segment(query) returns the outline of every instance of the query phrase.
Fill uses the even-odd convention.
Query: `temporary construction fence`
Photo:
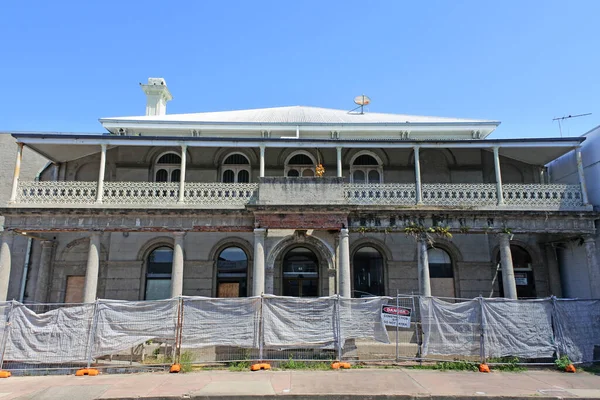
[[[14,301],[0,304],[0,369],[26,373],[36,370],[64,372],[90,366],[115,371],[133,367],[144,368],[163,367],[179,360],[191,363],[206,363],[260,360],[344,360],[348,361],[463,360],[478,362],[513,357],[529,362],[550,362],[565,354],[574,362],[600,361],[600,300],[571,300],[552,298],[536,300],[476,299],[469,300],[399,295],[395,297],[342,298],[338,296],[315,298],[296,298],[265,295],[251,298],[225,298],[183,297],[166,300],[133,302],[102,299],[90,304],[24,304]]]

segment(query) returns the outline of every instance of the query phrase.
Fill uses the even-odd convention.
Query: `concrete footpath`
[[[538,399],[551,398],[600,398],[600,376],[584,372],[570,374],[548,370],[536,370],[515,373],[503,372],[481,373],[402,369],[374,369],[369,368],[338,371],[278,371],[232,372],[219,370],[194,372],[185,374],[171,374],[160,372],[117,375],[103,375],[91,377],[59,376],[27,377],[13,377],[0,380],[0,400],[17,399],[37,399],[41,400],[68,399],[86,400],[97,399],[216,399],[222,400],[252,398],[263,399],[286,397],[290,399],[325,399],[329,400],[356,399],[440,399],[444,398],[469,399],[481,397],[521,398],[534,397]]]

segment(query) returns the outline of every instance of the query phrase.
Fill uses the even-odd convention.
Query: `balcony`
[[[243,209],[247,204],[266,205],[295,205],[388,206],[458,209],[543,211],[580,211],[591,210],[590,205],[583,205],[580,185],[552,184],[503,184],[503,204],[498,205],[496,184],[423,184],[421,188],[421,202],[417,205],[417,192],[415,184],[394,183],[390,184],[356,184],[344,183],[342,178],[294,178],[266,177],[259,183],[206,183],[186,182],[183,197],[179,195],[179,183],[145,182],[104,182],[102,200],[98,201],[96,182],[62,181],[19,182],[16,200],[11,207],[90,208],[179,208],[202,209]]]

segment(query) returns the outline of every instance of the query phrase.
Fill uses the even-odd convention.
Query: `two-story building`
[[[23,278],[22,267],[12,262],[17,235],[33,239],[26,280],[24,300],[39,302],[89,302],[97,298],[136,300],[165,298],[178,295],[245,296],[267,293],[290,296],[356,296],[413,293],[451,297],[496,296],[542,297],[561,294],[560,273],[551,243],[570,238],[585,238],[585,246],[593,247],[594,213],[587,200],[582,168],[576,184],[547,184],[545,164],[570,151],[578,150],[583,138],[516,139],[487,139],[500,122],[338,110],[302,106],[189,114],[166,114],[166,104],[172,97],[163,78],[152,78],[142,87],[147,97],[146,116],[99,119],[107,133],[86,135],[41,133],[13,134],[18,143],[14,180],[8,206],[0,212],[6,216],[0,256],[0,300],[10,296]],[[21,156],[25,147],[52,161],[37,180],[20,179],[19,169],[29,161]],[[591,273],[599,273],[598,260],[592,257],[586,266]]]

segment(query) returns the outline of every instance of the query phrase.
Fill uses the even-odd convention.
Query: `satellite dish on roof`
[[[364,95],[359,95],[354,98],[354,103],[360,106],[364,106],[370,104],[371,100],[368,96]]]

